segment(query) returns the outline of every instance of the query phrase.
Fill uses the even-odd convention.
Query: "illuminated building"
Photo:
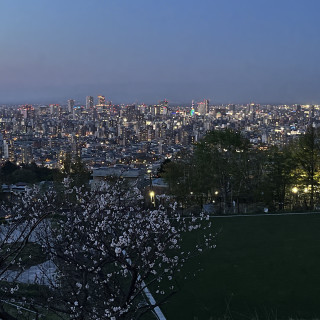
[[[86,99],[86,109],[92,109],[94,105],[94,98],[91,96],[87,96]]]
[[[1,156],[5,159],[9,159],[9,145],[6,140],[3,140],[3,156]]]
[[[50,114],[55,117],[59,116],[60,110],[60,106],[57,104],[53,104],[49,105]],[[68,102],[69,104],[70,99]]]
[[[103,96],[99,95],[98,98],[98,106],[105,106],[106,102],[105,96]]]
[[[209,101],[210,100],[206,99],[203,101],[198,103],[198,112],[201,116],[202,115],[208,114],[209,110]]]
[[[71,100],[68,100],[68,112],[71,113],[73,112],[73,108],[75,104],[75,101],[73,99],[69,99]]]
[[[169,114],[168,113],[168,101],[165,99],[166,100],[162,101],[159,103],[160,107],[160,114],[165,115]]]
[[[34,108],[30,105],[25,105],[20,108],[20,111],[24,119],[31,118],[34,116]]]

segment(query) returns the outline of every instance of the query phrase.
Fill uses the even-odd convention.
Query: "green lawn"
[[[282,216],[265,216],[222,218],[213,218],[213,229],[220,232],[216,241],[217,247],[188,263],[185,269],[190,272],[203,267],[203,271],[186,280],[179,276],[177,279],[181,287],[179,292],[167,303],[161,307],[169,320],[174,319],[271,319],[320,319],[320,214],[318,215]],[[186,244],[191,239],[186,238]]]

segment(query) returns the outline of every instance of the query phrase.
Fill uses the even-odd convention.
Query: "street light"
[[[152,186],[152,170],[150,169],[148,169],[147,172],[149,175],[149,180],[150,190]]]
[[[298,191],[299,191],[297,187],[293,187],[291,190],[294,195],[295,195],[293,199],[294,200],[292,204],[292,209],[294,208],[294,204],[297,205],[298,199],[297,200]]]
[[[217,189],[214,193],[214,194],[216,197],[216,199],[219,199],[219,212],[221,212],[221,197],[219,196],[218,198],[219,192]],[[215,200],[211,201],[214,203],[215,203]]]
[[[154,205],[155,205],[154,196],[155,196],[155,192],[151,190],[149,193],[151,203]]]

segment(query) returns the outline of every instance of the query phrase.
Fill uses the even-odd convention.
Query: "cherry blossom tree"
[[[42,299],[29,301],[33,308],[40,306],[73,319],[138,319],[165,301],[176,292],[175,274],[180,271],[185,262],[191,257],[205,249],[214,247],[213,243],[214,235],[211,229],[209,218],[201,213],[198,217],[182,218],[175,211],[175,204],[160,207],[153,210],[143,208],[143,198],[139,190],[134,187],[123,190],[122,181],[114,185],[102,184],[92,190],[82,187],[66,187],[61,194],[54,190],[50,190],[50,202],[46,192],[42,195],[38,193],[36,197],[31,196],[32,201],[26,201],[21,204],[25,210],[31,210],[36,217],[42,217],[40,227],[33,228],[37,243],[40,243],[46,255],[55,265],[55,276],[47,277],[47,289],[43,290]],[[193,248],[183,249],[183,234],[194,231],[203,234],[202,241],[194,244]],[[156,296],[156,304],[150,302],[146,296],[146,287]],[[38,221],[32,221],[35,226]],[[49,210],[44,207],[48,204]]]
[[[41,226],[48,217],[57,211],[60,202],[57,199],[57,193],[49,190],[44,192],[38,187],[34,187],[26,190],[23,195],[13,195],[11,201],[2,202],[1,211],[5,218],[0,226],[0,317],[6,319],[15,319],[11,315],[6,312],[3,306],[7,303],[9,298],[12,302],[12,297],[19,289],[19,284],[17,280],[20,274],[25,271],[27,266],[21,258],[22,253],[26,251],[26,247],[30,242],[34,236],[35,230]],[[34,258],[31,253],[28,258],[31,260]]]

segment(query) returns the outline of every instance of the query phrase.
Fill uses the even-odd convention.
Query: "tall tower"
[[[309,111],[309,125],[313,127],[315,127],[314,118],[314,105],[312,105]]]
[[[86,99],[86,109],[92,109],[94,105],[94,98],[91,96],[87,96]]]
[[[209,99],[205,99],[204,101],[205,105],[205,113],[208,114],[209,112]]]
[[[71,113],[73,112],[73,108],[75,104],[75,100],[71,99],[69,100],[68,101],[68,112]]]
[[[9,159],[9,145],[6,140],[3,140],[3,147],[2,145],[3,149],[3,156],[1,156],[5,159]]]

